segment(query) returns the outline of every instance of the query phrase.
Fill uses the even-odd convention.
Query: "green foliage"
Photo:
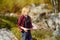
[[[5,28],[10,29],[10,25],[2,21],[0,21],[0,28]]]
[[[33,0],[33,2],[37,5],[39,5],[41,2],[41,0]]]
[[[47,37],[52,37],[52,32],[51,31],[41,30],[36,30],[31,32],[32,34],[33,40],[46,40],[44,39],[48,40]],[[15,34],[16,37],[20,40],[21,40],[21,32],[20,32],[18,27],[15,27],[11,28],[12,33]]]
[[[4,28],[11,29],[13,27],[17,26],[17,17],[13,17],[5,16],[0,16],[1,17],[0,21],[1,19],[0,24],[0,28]],[[12,20],[12,18],[13,18],[13,19]]]
[[[60,2],[59,4],[60,0],[58,0],[58,11],[60,11]]]
[[[56,39],[59,40],[60,40],[60,36],[56,36]]]
[[[19,8],[23,8],[24,6],[29,5],[33,3],[37,5],[38,5],[43,2],[41,1],[43,0],[0,0],[0,4],[1,2],[0,6],[1,4],[0,9],[2,9],[2,11],[7,11],[11,12],[15,10],[15,7]],[[51,6],[50,0],[44,0],[44,2],[50,4]]]
[[[14,4],[14,0],[13,1],[11,0],[3,0],[2,6],[3,4],[3,9],[7,11],[8,9],[8,11],[12,11]]]
[[[32,33],[33,37],[37,39],[42,39],[40,40],[47,38],[47,36],[52,37],[53,35],[52,36],[52,31],[48,32],[50,31],[42,30],[34,30],[36,31],[32,31]]]
[[[17,24],[18,18],[17,17],[9,16],[0,16],[2,18],[9,21],[14,22],[12,23]]]
[[[2,4],[2,1],[4,0],[0,0],[0,4]]]
[[[17,40],[21,40],[21,34],[18,27],[13,27],[12,29],[11,27],[11,32],[19,39]]]

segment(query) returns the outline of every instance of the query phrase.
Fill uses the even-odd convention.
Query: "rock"
[[[12,39],[17,40],[18,40],[13,33],[8,30],[4,29],[0,29],[0,40],[14,40]]]

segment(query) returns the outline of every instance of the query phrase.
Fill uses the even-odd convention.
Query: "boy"
[[[30,16],[28,16],[28,14],[30,10],[28,7],[24,7],[22,10],[22,15],[19,17],[18,22],[18,26],[22,34],[22,40],[32,40],[31,32],[30,28],[31,30],[33,26],[32,25]]]

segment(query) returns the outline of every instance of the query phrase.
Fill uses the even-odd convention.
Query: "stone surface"
[[[40,28],[46,29],[50,30],[49,29],[54,31],[53,34],[54,36],[59,35],[60,35],[60,12],[59,12],[57,17],[55,14],[56,13],[49,13],[50,11],[48,9],[44,8],[46,4],[45,5],[41,4],[43,5],[36,6],[32,6],[31,8],[31,12],[29,13],[30,17],[31,15],[32,21],[34,24],[32,25],[36,26],[35,29],[37,28],[38,30],[37,26],[41,27]],[[47,4],[47,6],[48,6],[48,5]],[[42,14],[44,15],[41,15]]]
[[[16,35],[12,34],[9,30],[4,29],[0,29],[0,40],[15,40],[13,39],[18,40],[15,36]]]

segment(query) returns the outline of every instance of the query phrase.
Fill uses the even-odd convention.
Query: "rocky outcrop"
[[[4,29],[0,29],[0,40],[18,40],[12,32],[8,30]]]

